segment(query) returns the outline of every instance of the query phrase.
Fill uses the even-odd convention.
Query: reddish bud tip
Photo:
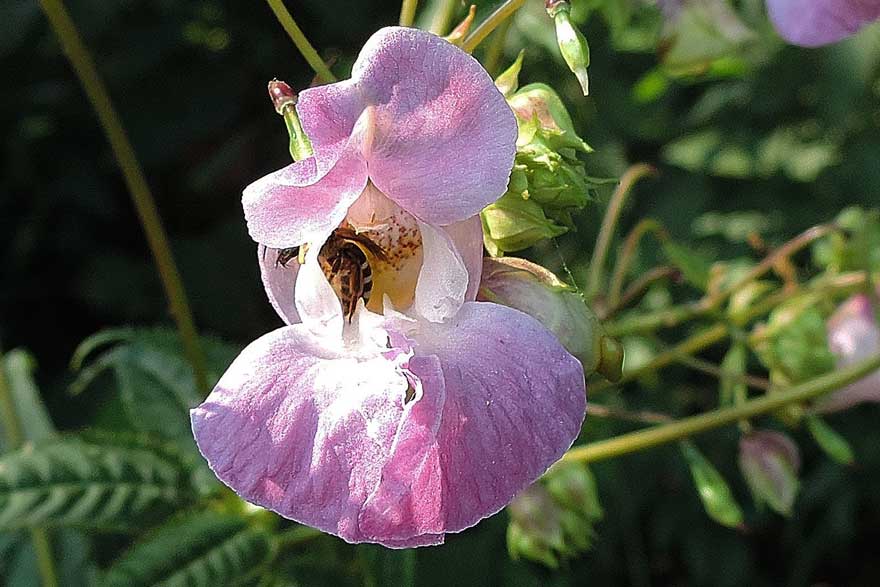
[[[268,83],[268,92],[277,113],[282,114],[285,107],[289,105],[295,105],[297,100],[297,95],[287,83],[274,79]]]

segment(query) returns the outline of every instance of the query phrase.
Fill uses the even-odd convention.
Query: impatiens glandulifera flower
[[[229,368],[203,404],[191,412],[197,445],[218,477],[248,501],[353,542],[372,542],[398,548],[442,543],[446,533],[459,531],[498,511],[563,455],[578,434],[586,411],[583,367],[540,322],[523,313],[500,305],[475,301],[482,267],[482,236],[478,212],[505,191],[515,152],[516,120],[489,76],[474,59],[439,37],[413,29],[386,27],[368,40],[346,81],[302,91],[295,107],[315,153],[247,187],[243,200],[249,231],[257,243],[264,284],[272,304],[288,325],[251,342]]]
[[[854,34],[866,25],[880,18],[880,0],[767,0],[768,13],[779,34],[790,43],[807,47],[814,47],[834,43]]]
[[[605,335],[601,324],[580,293],[545,268],[523,259],[502,257],[494,259],[485,258],[479,298],[514,308],[534,317],[556,335],[565,348],[580,360],[586,373],[598,372],[609,380],[616,381],[621,377],[623,358],[622,346],[615,340]]]
[[[739,463],[741,471],[756,501],[760,503],[766,503],[771,509],[783,515],[790,515],[799,487],[798,475],[800,467],[800,458],[797,446],[788,436],[780,432],[765,430],[757,430],[742,436],[739,446]]]
[[[845,368],[880,353],[880,327],[877,322],[874,308],[868,296],[864,294],[859,294],[844,302],[835,312],[827,322],[828,339],[830,348],[835,357],[837,368]],[[816,407],[817,411],[825,413],[840,411],[863,402],[880,402],[880,370],[879,370],[819,400]]]
[[[510,89],[516,86],[516,70],[519,59],[511,69],[501,75],[495,82],[510,91],[508,102],[516,115],[518,130],[516,161],[506,193],[497,201],[484,209],[482,213],[485,245],[492,256],[500,256],[505,253],[525,249],[545,239],[561,235],[573,227],[571,214],[582,209],[589,202],[591,192],[595,187],[577,156],[577,152],[589,153],[592,149],[576,134],[571,118],[557,93],[545,84],[531,84],[514,92]]]

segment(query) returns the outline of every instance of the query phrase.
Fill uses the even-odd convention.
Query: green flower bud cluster
[[[485,209],[482,214],[485,244],[492,257],[527,248],[545,239],[559,236],[574,228],[572,213],[579,211],[587,204],[596,185],[587,175],[584,166],[577,157],[578,152],[588,153],[592,150],[576,133],[570,116],[557,93],[545,84],[531,84],[515,91],[515,75],[507,71],[499,77],[498,85],[508,91],[508,102],[517,117],[518,127],[517,153],[507,192],[497,201]],[[522,63],[520,58],[513,68]]]
[[[577,556],[590,548],[595,535],[594,526],[603,516],[594,477],[584,464],[562,461],[555,465],[537,482],[518,496],[508,507],[510,518],[507,535],[508,550],[512,558],[530,560],[554,569],[559,567],[560,561]]]

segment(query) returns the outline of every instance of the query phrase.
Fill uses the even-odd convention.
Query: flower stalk
[[[416,10],[418,5],[418,0],[402,0],[399,22],[400,26],[410,27],[414,22]]]
[[[301,54],[319,77],[322,82],[329,83],[337,81],[337,79],[312,45],[308,40],[281,0],[266,0],[281,25],[285,30]]]
[[[686,438],[745,419],[776,411],[786,406],[811,400],[849,384],[880,368],[880,354],[848,368],[827,374],[783,391],[774,392],[734,407],[714,411],[605,440],[594,442],[570,450],[562,459],[588,463],[613,458]]]
[[[508,0],[503,4],[476,28],[465,41],[462,47],[465,52],[470,53],[497,28],[504,22],[515,14],[524,4],[526,0]]]
[[[207,394],[208,384],[205,363],[187,296],[153,197],[129,139],[91,56],[61,0],[40,0],[40,4],[97,115],[132,198],[145,233],[174,319],[183,344],[185,355],[192,368],[198,389]]]

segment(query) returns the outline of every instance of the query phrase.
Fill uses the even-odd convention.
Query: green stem
[[[627,169],[615,190],[609,202],[597,239],[590,265],[587,285],[585,292],[588,299],[595,297],[602,285],[604,266],[616,225],[626,200],[636,182],[646,176],[656,174],[656,170],[652,166],[645,164],[636,164]]]
[[[653,233],[660,241],[668,239],[668,235],[664,227],[656,220],[647,218],[640,221],[626,237],[622,248],[615,265],[609,287],[608,302],[608,307],[614,307],[619,304],[625,278],[636,252],[639,242],[646,233]]]
[[[42,580],[43,587],[58,587],[60,583],[56,572],[51,543],[47,530],[43,528],[32,528],[30,532],[33,545],[36,554],[38,570]]]
[[[440,0],[433,14],[429,28],[431,32],[439,36],[444,36],[449,29],[453,18],[456,12],[457,5],[460,0]]]
[[[186,356],[192,367],[198,388],[206,393],[208,385],[204,360],[187,297],[153,198],[142,170],[105,86],[99,75],[94,62],[61,0],[38,0],[99,119],[135,205],[169,303],[171,313],[175,321],[183,343]]]
[[[730,327],[723,323],[717,323],[686,339],[672,348],[659,354],[651,361],[638,369],[625,373],[621,379],[616,382],[611,382],[606,380],[600,381],[590,386],[590,392],[594,393],[608,388],[618,386],[643,376],[680,360],[684,357],[694,354],[726,338],[730,331]]]
[[[281,0],[266,0],[279,22],[285,30],[299,51],[311,67],[323,82],[328,83],[335,82],[336,78],[311,44],[286,8]]]
[[[409,27],[413,24],[418,3],[418,0],[402,0],[399,22],[400,26]]]
[[[525,0],[507,0],[476,28],[464,41],[462,48],[465,52],[470,53],[495,29],[514,14],[525,2]]]
[[[497,71],[504,52],[504,48],[508,32],[512,21],[508,19],[500,25],[492,37],[492,40],[486,51],[483,61],[484,68],[493,78],[497,75]]]
[[[592,443],[571,450],[562,458],[587,463],[615,457],[690,437],[697,434],[781,409],[790,404],[809,401],[858,380],[880,368],[880,354],[848,368],[830,373],[783,391],[774,392],[734,407],[715,411],[647,429]]]

